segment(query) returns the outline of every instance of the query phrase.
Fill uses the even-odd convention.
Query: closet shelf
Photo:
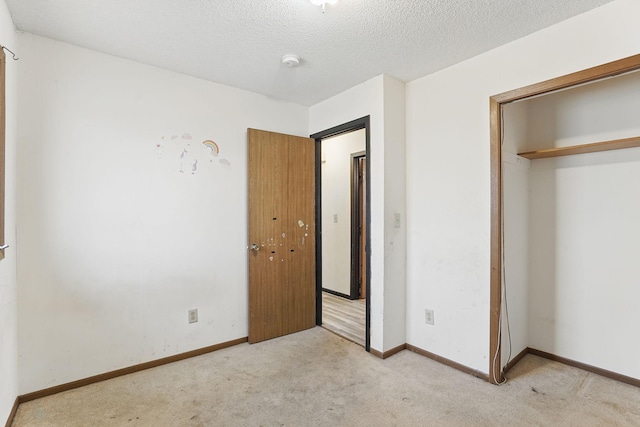
[[[605,151],[629,148],[640,147],[640,137],[632,137],[634,138],[629,138],[578,145],[565,147],[546,149],[534,151],[518,153],[519,156],[529,159],[538,159],[588,153]]]

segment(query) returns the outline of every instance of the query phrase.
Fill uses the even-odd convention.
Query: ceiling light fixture
[[[317,6],[321,6],[322,8],[323,13],[325,13],[326,6],[327,4],[331,4],[332,5],[337,3],[337,0],[310,0],[312,4],[316,5]]]
[[[300,65],[300,57],[296,55],[292,54],[287,54],[282,57],[282,64],[283,64],[290,68],[294,68]]]

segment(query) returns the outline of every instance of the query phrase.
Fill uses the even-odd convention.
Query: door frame
[[[316,319],[316,325],[322,325],[322,231],[321,168],[321,143],[322,139],[358,130],[365,129],[365,145],[366,167],[366,228],[367,232],[366,239],[366,279],[365,350],[370,353],[370,324],[371,310],[370,297],[371,293],[370,286],[371,267],[370,258],[371,239],[369,230],[371,229],[370,188],[371,165],[370,154],[370,116],[365,116],[311,135],[309,137],[315,140],[316,157],[315,162],[316,186],[315,194],[316,204]]]
[[[360,176],[361,171],[360,164],[360,159],[364,158],[365,162],[365,172],[366,170],[366,151],[352,153],[350,158],[351,166],[351,230],[351,261],[350,290],[350,299],[355,300],[360,298],[360,282],[362,278],[360,263],[361,259],[361,246],[360,231],[364,225],[365,233],[368,231],[365,224],[362,224],[361,215],[362,214],[360,202],[362,197],[360,189]],[[366,198],[364,204],[365,210],[365,216],[367,207]],[[364,192],[366,194],[366,188]]]
[[[490,163],[491,207],[490,244],[491,248],[490,261],[490,297],[489,382],[496,384],[502,383],[504,374],[513,364],[507,365],[503,371],[501,357],[501,320],[503,293],[502,277],[503,271],[503,237],[502,224],[504,219],[502,203],[503,197],[502,152],[503,124],[502,109],[503,105],[516,101],[534,97],[634,71],[640,70],[640,54],[601,65],[495,95],[490,97]]]

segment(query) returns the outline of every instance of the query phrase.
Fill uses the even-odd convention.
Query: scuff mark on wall
[[[180,173],[182,173],[184,172],[183,165],[185,157],[186,156],[188,152],[185,147],[182,152],[180,156]]]
[[[157,143],[159,144],[156,144],[155,152],[157,160],[158,159],[164,159],[165,147],[162,143]]]
[[[180,163],[179,172],[184,173],[188,163],[191,167],[192,172],[191,175],[196,175],[198,170],[203,168],[203,164],[220,165],[226,169],[231,169],[231,163],[228,159],[224,158],[214,162],[214,158],[219,156],[220,148],[218,144],[211,139],[203,139],[201,149],[191,148],[191,142],[194,138],[189,132],[185,132],[180,135],[174,134],[169,136],[165,135],[161,136],[159,143],[154,144],[154,151],[157,159],[164,159],[168,150],[176,155],[179,151],[179,159]]]

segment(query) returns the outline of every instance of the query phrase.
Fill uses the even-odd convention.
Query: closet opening
[[[637,262],[631,259],[640,229],[635,220],[640,214],[640,202],[636,202],[640,178],[640,122],[637,118],[640,99],[640,54],[631,57],[490,97],[491,169],[490,376],[491,383],[503,383],[506,372],[529,352],[640,387],[640,370],[632,361],[640,358],[640,345],[624,337],[640,315],[629,301],[639,301]]]

